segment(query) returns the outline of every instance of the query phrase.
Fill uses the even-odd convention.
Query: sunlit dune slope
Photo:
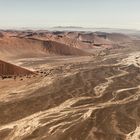
[[[26,75],[33,74],[35,73],[31,71],[21,67],[14,65],[4,61],[0,60],[0,76],[9,76],[16,75],[14,76],[22,75]]]
[[[55,55],[89,55],[89,54],[79,49],[75,48],[69,46],[58,42],[52,41],[49,40],[45,41],[34,39],[25,38],[11,37],[5,37],[0,39],[0,57],[1,59],[15,57],[23,58],[36,57],[41,57],[50,55],[54,54]]]

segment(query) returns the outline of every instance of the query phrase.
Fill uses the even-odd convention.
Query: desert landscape
[[[139,140],[140,138],[140,36],[132,34],[80,31],[72,31],[24,30],[1,30],[0,33],[0,140]]]

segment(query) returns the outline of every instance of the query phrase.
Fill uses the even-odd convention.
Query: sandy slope
[[[89,53],[85,52],[82,50],[68,46],[64,44],[58,42],[47,40],[49,41],[43,41],[35,39],[22,38],[14,37],[7,37],[7,36],[1,39],[0,40],[0,58],[3,59],[9,58],[11,57],[26,58],[37,57],[41,57],[51,55],[53,54],[58,55],[89,55]]]

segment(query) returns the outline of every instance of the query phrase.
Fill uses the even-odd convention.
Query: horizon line
[[[114,27],[91,27],[77,26],[73,26],[69,25],[71,26],[50,26],[46,27],[48,26],[44,27],[36,27],[38,26],[34,27],[24,26],[20,27],[16,26],[18,27],[14,26],[16,27],[0,27],[0,30],[49,30],[54,29],[54,30],[58,28],[62,29],[66,28],[64,29],[69,29],[69,28],[74,29],[78,28],[76,29],[108,29],[112,30],[110,29],[119,30],[128,30],[135,31],[133,30],[138,31],[140,31],[140,29],[132,28],[128,28]]]

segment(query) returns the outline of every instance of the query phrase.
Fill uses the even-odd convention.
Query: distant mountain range
[[[48,31],[77,31],[92,32],[98,32],[113,33],[118,33],[127,34],[136,35],[140,35],[140,30],[134,29],[129,29],[113,28],[92,28],[77,26],[55,26],[53,27],[38,27],[40,28],[26,27],[18,28],[14,27],[12,30],[12,28],[8,29],[0,29],[0,31],[6,30],[9,31],[20,31],[18,30],[23,31],[40,31],[42,32],[45,31],[43,32]]]
[[[83,27],[71,26],[58,26],[54,27],[48,29],[50,30],[65,31],[85,31],[94,32],[98,31],[102,32],[115,33],[119,33],[132,34],[136,34],[140,35],[140,30],[132,29],[127,29],[113,28],[87,28]]]

